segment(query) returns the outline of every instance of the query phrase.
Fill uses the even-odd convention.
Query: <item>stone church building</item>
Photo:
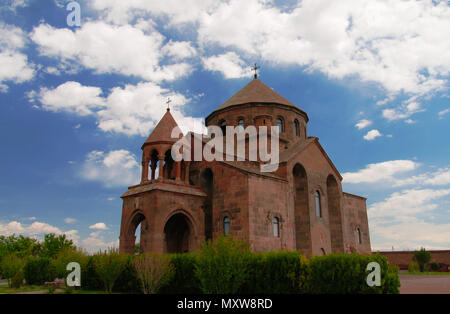
[[[156,252],[179,253],[196,251],[204,240],[214,239],[220,234],[231,234],[237,238],[249,240],[254,251],[286,250],[299,250],[307,256],[349,252],[371,253],[365,198],[343,192],[341,183],[342,177],[316,137],[307,135],[308,114],[259,80],[256,75],[254,79],[222,105],[205,118],[206,126],[217,125],[225,130],[225,126],[277,126],[279,130],[279,166],[275,172],[260,172],[260,161],[173,161],[170,148],[178,139],[171,138],[171,131],[178,125],[168,109],[142,147],[142,178],[140,184],[131,187],[122,195],[123,203],[120,237],[120,252],[134,254],[137,228],[140,224],[140,252]],[[190,133],[187,136],[192,143],[199,138],[203,146],[209,136]]]

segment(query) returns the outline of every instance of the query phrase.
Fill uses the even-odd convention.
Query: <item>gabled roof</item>
[[[285,98],[276,92],[270,87],[259,80],[260,79],[255,78],[223,104],[214,111],[218,111],[236,105],[251,103],[273,103],[280,104],[299,109],[301,109],[295,105]]]
[[[280,157],[279,162],[286,162],[288,161],[297,155],[305,149],[311,144],[314,143],[316,144],[323,155],[337,175],[340,181],[341,179],[341,182],[343,178],[321,145],[318,138],[316,137],[308,137],[306,140],[300,143],[295,145],[284,151],[280,153]]]
[[[171,137],[172,131],[175,127],[178,127],[178,125],[171,114],[169,108],[162,118],[153,130],[152,132],[145,142],[144,145],[146,144],[160,142],[175,142],[178,140]]]

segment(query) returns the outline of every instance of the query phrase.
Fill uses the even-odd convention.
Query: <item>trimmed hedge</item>
[[[211,243],[205,243],[201,251],[191,254],[173,254],[169,255],[175,271],[170,281],[160,288],[159,293],[170,294],[229,293],[252,294],[296,294],[307,293],[316,294],[325,293],[330,294],[399,293],[398,268],[388,264],[387,258],[378,254],[359,255],[358,253],[348,254],[331,254],[324,256],[314,256],[308,259],[296,251],[289,251],[254,253],[243,243],[227,238]],[[28,258],[23,269],[24,278],[28,284],[41,285],[46,281],[52,281],[55,277],[65,275],[64,265],[73,259],[81,264],[81,282],[83,290],[104,290],[104,284],[99,275],[100,263],[100,255],[89,256],[83,255],[79,252],[63,252],[55,259],[32,257]],[[120,258],[123,269],[118,276],[112,289],[113,292],[141,293],[140,285],[133,262],[135,255],[124,255],[115,254],[109,264],[117,264]],[[381,269],[381,286],[368,287],[366,280],[372,270],[366,271],[367,265],[371,262],[377,262]]]
[[[279,251],[281,252],[253,253],[249,263],[249,276],[248,280],[239,293],[260,294],[289,294],[304,293],[308,292],[307,287],[307,280],[309,272],[308,260],[297,251]]]
[[[160,289],[159,293],[168,294],[199,294],[202,292],[200,286],[200,281],[195,275],[196,262],[196,258],[191,254],[172,254],[171,257],[171,261],[175,268],[175,273],[169,283],[165,285]]]
[[[310,258],[310,272],[308,282],[309,287],[308,292],[315,294],[323,293],[330,294],[384,293],[392,294],[393,293],[399,293],[399,288],[400,284],[398,276],[398,268],[388,264],[387,258],[378,254],[368,255],[361,255],[354,253],[352,254],[333,254],[317,257]],[[367,277],[371,271],[365,269],[370,262],[377,262],[381,268],[381,286],[377,286],[369,287],[366,282]]]

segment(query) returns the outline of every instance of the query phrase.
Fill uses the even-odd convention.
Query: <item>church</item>
[[[213,160],[174,161],[170,150],[179,138],[172,138],[172,130],[178,126],[169,108],[142,146],[142,165],[141,182],[128,188],[122,196],[123,202],[120,235],[120,252],[134,254],[137,230],[140,225],[140,252],[177,253],[192,252],[198,249],[205,240],[214,240],[217,236],[230,234],[237,238],[249,241],[253,251],[299,250],[306,256],[334,253],[370,253],[371,249],[365,197],[342,192],[342,177],[316,137],[308,135],[307,123],[309,119],[307,113],[262,82],[255,73],[254,78],[244,87],[205,118],[205,126],[218,126],[225,131],[227,126],[244,127],[274,126],[278,128],[279,159],[277,169],[272,172],[261,172],[262,160],[249,160],[249,136],[245,137],[246,157],[243,161]],[[201,145],[206,145],[209,135],[189,133],[185,137],[192,143],[199,140]]]

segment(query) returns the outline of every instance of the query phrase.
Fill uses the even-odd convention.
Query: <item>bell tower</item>
[[[142,167],[140,184],[130,187],[121,197],[123,201],[120,237],[120,252],[133,254],[136,240],[136,228],[141,224],[140,247],[140,253],[156,252],[161,253],[181,253],[193,251],[198,248],[205,237],[204,224],[204,213],[202,207],[206,194],[198,187],[190,186],[189,181],[189,162],[182,161],[176,162],[172,159],[171,150],[173,145],[177,142],[179,138],[172,138],[172,131],[179,128],[168,107],[166,112],[142,146]],[[177,132],[182,138],[182,132]]]

